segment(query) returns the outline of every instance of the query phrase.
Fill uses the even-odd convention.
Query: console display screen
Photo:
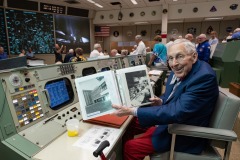
[[[67,78],[62,78],[64,79],[60,79],[47,82],[45,86],[45,89],[47,89],[49,96],[50,108],[54,110],[56,110],[60,108],[73,101],[73,92],[72,88],[71,83]]]

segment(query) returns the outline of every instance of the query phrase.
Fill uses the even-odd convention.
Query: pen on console
[[[43,122],[43,124],[45,124],[50,121],[52,120],[57,116],[59,115],[57,114],[55,115]]]

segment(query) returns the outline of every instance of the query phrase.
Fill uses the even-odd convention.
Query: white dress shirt
[[[95,48],[90,54],[90,58],[97,57],[101,55],[104,55],[102,54],[97,50]]]
[[[141,40],[138,44],[138,45],[135,51],[132,52],[132,55],[139,55],[137,54],[142,55],[146,55],[146,46],[145,45]]]

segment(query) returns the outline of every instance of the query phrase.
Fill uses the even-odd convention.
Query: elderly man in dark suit
[[[165,152],[170,150],[171,140],[171,136],[168,132],[168,124],[175,123],[202,126],[207,127],[219,93],[218,86],[215,73],[207,63],[198,59],[198,55],[196,52],[195,46],[189,41],[185,39],[178,39],[169,47],[169,51],[167,55],[170,68],[171,67],[172,71],[168,79],[165,92],[162,96],[149,99],[154,103],[152,107],[137,108],[115,105],[112,106],[117,110],[113,113],[118,116],[129,115],[133,115],[137,117],[139,123],[133,123],[126,132],[129,138],[129,134],[134,133],[134,128],[140,128],[135,124],[139,124],[143,127],[149,127],[147,131],[140,137],[126,141],[124,145],[124,160],[133,160],[144,159],[144,157],[155,152]],[[179,136],[176,140],[175,151],[197,154],[199,154],[204,148],[206,140],[199,138],[195,138],[183,136]]]

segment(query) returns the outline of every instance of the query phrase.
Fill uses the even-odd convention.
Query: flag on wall
[[[95,26],[95,36],[100,36],[105,37],[110,36],[110,27],[108,26]]]

